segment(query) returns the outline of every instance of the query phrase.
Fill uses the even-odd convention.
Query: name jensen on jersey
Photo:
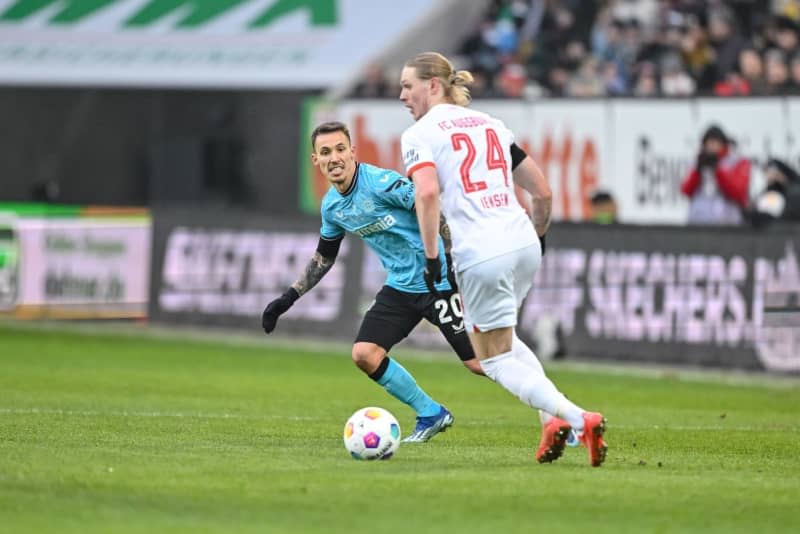
[[[396,219],[390,214],[364,227],[354,230],[354,233],[361,237],[365,237],[377,232],[386,230],[391,227],[396,223]]]
[[[509,205],[509,197],[507,193],[494,193],[496,194],[487,195],[480,197],[480,202],[483,208],[491,208],[504,207]]]

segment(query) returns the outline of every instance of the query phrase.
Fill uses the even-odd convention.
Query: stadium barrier
[[[145,318],[147,312],[151,235],[149,212],[143,208],[111,208],[95,206],[66,206],[30,203],[0,203],[0,315],[23,319]]]
[[[582,224],[556,224],[548,236],[548,250],[522,313],[522,330],[531,331],[537,319],[548,314],[561,326],[567,341],[569,355],[584,358],[682,364],[777,371],[800,371],[800,271],[797,252],[800,248],[800,226],[773,227],[764,232],[738,228],[615,226],[597,226]]]
[[[564,334],[569,358],[696,365],[787,372],[800,371],[800,227],[774,227],[762,232],[734,228],[658,227],[561,223],[552,226],[543,263],[521,312],[520,335],[536,339],[543,319],[559,325]],[[150,318],[156,322],[232,326],[259,331],[263,306],[295,281],[317,248],[319,222],[313,219],[279,220],[245,213],[154,210],[154,246],[151,279]],[[297,302],[278,324],[282,334],[352,341],[362,314],[384,279],[375,255],[354,238],[346,238],[336,264],[319,285]],[[444,347],[442,337],[429,326],[419,326],[407,342],[426,347]]]

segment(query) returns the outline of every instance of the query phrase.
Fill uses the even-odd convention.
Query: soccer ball
[[[394,416],[386,410],[378,407],[367,407],[358,410],[348,419],[344,427],[343,438],[345,447],[354,459],[363,460],[388,459],[393,455],[399,446],[401,433],[399,424]]]

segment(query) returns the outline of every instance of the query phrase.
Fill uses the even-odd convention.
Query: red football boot
[[[606,427],[606,420],[601,413],[586,412],[583,414],[584,424],[584,428],[583,433],[580,439],[583,444],[587,448],[591,465],[595,467],[599,466],[605,461],[607,450],[607,445],[603,438]]]
[[[549,463],[554,461],[561,456],[565,447],[567,438],[571,430],[571,426],[565,421],[559,418],[553,417],[542,427],[542,434],[539,447],[536,453],[536,458],[539,463]]]

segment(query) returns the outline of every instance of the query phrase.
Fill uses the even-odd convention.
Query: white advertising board
[[[555,220],[582,221],[589,217],[589,196],[599,188],[608,191],[617,199],[620,222],[638,224],[685,224],[689,203],[680,191],[680,185],[695,160],[703,131],[713,124],[719,124],[736,142],[737,150],[752,160],[751,194],[764,187],[762,164],[772,156],[785,159],[796,167],[800,164],[800,97],[753,99],[619,100],[476,101],[473,106],[502,119],[515,133],[517,143],[536,159],[548,178],[554,193],[553,214]],[[308,131],[323,120],[340,120],[349,125],[359,159],[403,172],[399,140],[403,130],[412,124],[412,119],[400,102],[347,100],[337,103],[318,103],[308,116]],[[318,183],[315,189],[318,196],[327,189],[326,183]]]
[[[0,0],[0,84],[20,84],[163,87],[322,88],[341,83],[435,8],[437,3],[426,0],[369,0]]]
[[[698,149],[699,132],[695,125],[693,106],[684,101],[632,101],[611,104],[612,113],[610,120],[613,129],[612,140],[613,152],[608,155],[613,163],[610,167],[612,172],[603,176],[604,187],[611,192],[617,200],[620,219],[625,222],[658,223],[663,224],[681,224],[685,222],[688,212],[688,202],[680,191],[680,186]]]
[[[95,316],[134,317],[145,316],[148,302],[151,237],[150,220],[119,221],[92,218],[56,219],[19,218],[15,227],[19,248],[19,285],[16,303],[17,314],[23,316],[63,316],[86,317]]]

